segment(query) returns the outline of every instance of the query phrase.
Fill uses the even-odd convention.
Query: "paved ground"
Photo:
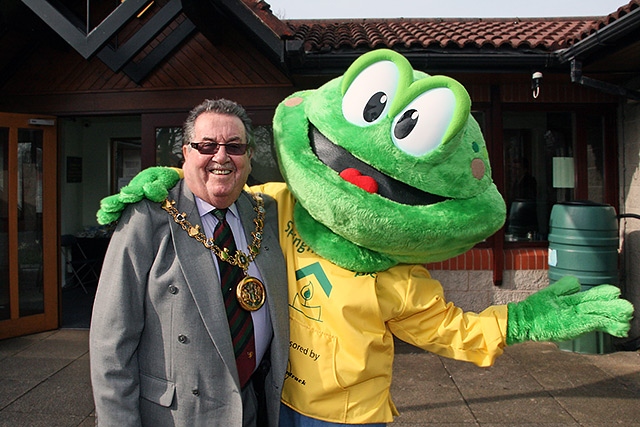
[[[549,427],[568,426],[607,427],[611,426],[640,427],[640,351],[628,351],[599,355],[560,351],[555,345],[547,343],[526,343],[507,348],[506,353],[490,368],[479,368],[470,364],[441,358],[415,349],[405,344],[398,345],[394,371],[393,396],[401,415],[392,426],[495,427]],[[93,426],[95,421],[89,376],[88,345],[88,330],[61,330],[0,341],[0,426],[21,427]]]

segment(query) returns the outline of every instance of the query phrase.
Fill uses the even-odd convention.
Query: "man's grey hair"
[[[195,134],[195,121],[201,114],[209,112],[234,116],[238,117],[244,125],[247,141],[250,148],[255,148],[255,143],[252,122],[244,108],[236,102],[222,98],[213,100],[207,99],[192,109],[189,114],[183,126],[184,135],[183,144],[187,144],[194,142]]]

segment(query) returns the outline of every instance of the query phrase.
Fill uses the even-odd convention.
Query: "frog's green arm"
[[[118,220],[122,212],[127,204],[135,203],[144,198],[157,202],[164,200],[167,196],[169,189],[176,185],[183,175],[181,169],[166,167],[150,167],[137,174],[128,185],[122,188],[119,193],[103,198],[100,204],[100,208],[96,215],[98,223],[102,225],[108,224]]]

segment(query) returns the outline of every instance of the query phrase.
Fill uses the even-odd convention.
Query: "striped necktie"
[[[244,387],[251,376],[255,367],[255,347],[254,332],[251,314],[240,307],[236,297],[236,287],[238,283],[244,276],[242,269],[239,267],[218,259],[221,286],[231,333],[241,387]],[[214,209],[213,214],[218,220],[214,233],[215,243],[222,249],[227,248],[230,254],[235,254],[236,247],[231,228],[225,218],[227,209]]]

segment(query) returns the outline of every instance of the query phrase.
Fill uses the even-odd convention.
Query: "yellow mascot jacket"
[[[391,399],[390,390],[394,352],[393,335],[410,344],[445,357],[472,362],[480,366],[490,366],[506,344],[507,306],[493,306],[480,313],[466,313],[444,300],[442,287],[422,265],[399,265],[378,273],[364,274],[346,270],[316,255],[298,235],[293,223],[294,198],[283,183],[270,183],[253,189],[270,195],[278,201],[280,240],[287,264],[291,339],[289,362],[282,398],[283,402],[301,414],[329,422],[354,424],[391,422],[398,413]]]

